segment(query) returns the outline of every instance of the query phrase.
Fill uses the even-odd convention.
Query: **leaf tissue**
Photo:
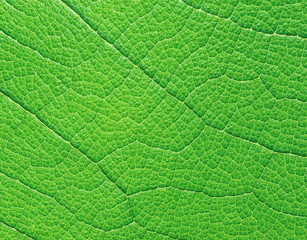
[[[91,239],[307,239],[307,193],[306,189],[307,145],[307,54],[305,47],[307,32],[307,3],[303,0],[119,0],[1,0],[0,8],[0,239],[15,240]]]

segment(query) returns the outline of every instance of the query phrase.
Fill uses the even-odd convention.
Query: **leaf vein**
[[[302,40],[306,40],[307,39],[298,35],[293,35],[281,34],[275,33],[277,32],[271,33],[265,32],[256,30],[251,28],[243,27],[242,25],[235,21],[231,19],[231,17],[228,18],[219,16],[211,13],[201,8],[197,8],[188,3],[184,0],[177,0],[180,2],[195,10],[204,12],[205,13],[209,15],[217,18],[222,19],[225,21],[229,21],[235,24],[241,28],[241,29],[250,31],[254,31],[254,32],[270,36],[288,37],[292,37],[297,38]]]
[[[249,142],[250,143],[255,144],[274,152],[280,154],[295,155],[293,156],[305,157],[305,155],[297,153],[285,152],[278,151],[271,149],[268,147],[262,144],[237,136],[222,129],[221,129],[208,125],[198,113],[192,108],[184,102],[180,100],[163,87],[157,82],[143,69],[139,66],[137,65],[127,56],[119,49],[104,38],[98,32],[94,30],[94,28],[71,7],[66,4],[63,0],[58,0],[65,6],[66,6],[69,11],[77,17],[85,24],[87,25],[89,29],[95,33],[99,38],[113,49],[117,51],[119,54],[132,63],[135,68],[137,68],[145,74],[150,79],[170,96],[172,97],[181,103],[187,108],[189,109],[207,126],[217,130],[240,140]]]
[[[0,223],[17,232],[21,234],[27,238],[30,239],[36,240],[36,239],[27,234],[22,232],[16,228],[12,226],[11,226],[8,224],[2,221],[0,221]]]
[[[85,222],[79,219],[78,218],[75,213],[71,211],[68,207],[61,203],[54,197],[50,195],[39,190],[33,188],[23,182],[18,179],[16,179],[2,172],[0,172],[0,175],[2,175],[11,180],[17,182],[28,189],[36,193],[44,196],[50,199],[55,201],[57,205],[61,206],[67,210],[70,213],[75,216],[76,220],[81,223],[83,223],[88,226],[92,227],[96,229],[104,232],[108,232],[116,230],[129,225],[133,222],[131,222],[129,224],[121,226],[120,228],[117,228],[109,230],[105,230],[101,228]]]

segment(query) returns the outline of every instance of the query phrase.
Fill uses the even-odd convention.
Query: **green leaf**
[[[306,1],[172,0],[98,0],[92,1],[70,0],[5,0],[0,3],[0,239],[274,239],[305,239],[307,232],[307,193],[306,189],[307,121],[307,60],[305,46],[307,30]]]

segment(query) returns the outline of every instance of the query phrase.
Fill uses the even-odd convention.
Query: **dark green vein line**
[[[113,184],[114,184],[117,189],[119,189],[119,191],[123,193],[126,198],[126,199],[131,216],[134,220],[134,217],[130,206],[128,197],[125,190],[120,186],[117,183],[116,185],[116,181],[112,181],[100,166],[100,165],[91,159],[87,154],[82,151],[76,146],[72,143],[64,138],[63,138],[61,134],[55,131],[46,123],[41,119],[33,113],[29,111],[24,107],[21,105],[10,96],[7,94],[5,94],[0,88],[0,93],[10,101],[11,101],[16,105],[29,114],[33,117],[44,126],[63,141],[65,142],[82,155],[88,159],[91,163],[95,164],[102,173],[106,178],[109,181]]]
[[[116,182],[112,181],[105,173],[102,168],[85,153],[72,143],[64,138],[61,134],[53,130],[44,120],[37,116],[25,107],[18,103],[13,97],[6,93],[4,93],[2,89],[0,89],[0,93],[10,101],[29,114],[33,117],[49,130],[63,141],[65,142],[82,155],[87,158],[87,159],[98,167],[102,173],[106,178],[108,180],[112,183],[127,197],[127,195],[126,193],[121,186],[117,185]]]
[[[150,189],[142,190],[138,192],[133,193],[127,196],[129,196],[130,197],[144,193],[151,191],[159,190],[163,190],[167,191],[168,189],[172,189],[177,190],[181,192],[191,193],[196,194],[202,194],[208,197],[213,198],[225,198],[236,197],[240,197],[250,195],[253,193],[251,192],[245,193],[237,195],[232,195],[218,196],[214,196],[207,193],[203,191],[199,191],[183,189],[178,187],[170,186],[166,186],[168,187],[159,187]]]
[[[109,230],[105,230],[101,228],[94,226],[79,219],[78,218],[70,209],[63,204],[62,204],[54,197],[50,195],[39,190],[33,188],[23,182],[18,179],[16,179],[2,172],[0,172],[0,175],[2,175],[11,180],[12,181],[14,181],[32,191],[38,194],[48,198],[55,201],[58,205],[64,208],[70,213],[81,223],[83,223],[88,226],[104,232],[110,232],[118,229],[120,228],[117,228]],[[132,222],[128,224],[120,227],[121,228],[131,224]]]
[[[229,21],[235,24],[241,28],[241,29],[250,31],[254,31],[254,32],[270,36],[289,37],[297,38],[302,40],[306,40],[307,39],[298,35],[290,35],[275,33],[277,32],[272,33],[260,31],[252,28],[248,28],[243,26],[237,22],[231,19],[231,17],[228,18],[219,16],[211,13],[207,11],[202,8],[199,8],[195,7],[188,3],[184,0],[177,0],[182,3],[183,3],[187,6],[195,10],[201,11],[209,15],[217,18],[222,19],[225,21]]]
[[[167,189],[172,189],[177,190],[181,192],[191,193],[198,194],[202,194],[211,198],[232,198],[248,196],[254,195],[260,203],[264,204],[265,205],[270,209],[279,213],[280,214],[288,215],[292,217],[295,217],[306,218],[307,216],[302,215],[298,215],[284,212],[274,208],[259,199],[259,198],[254,191],[249,192],[237,195],[216,196],[213,196],[201,191],[199,191],[187,190],[176,187],[170,186],[166,187],[159,187],[152,189],[143,190],[135,193],[130,194],[129,197],[133,197],[133,196],[137,195],[151,191],[159,190],[163,190],[167,191]]]
[[[286,152],[282,152],[271,149],[264,145],[247,139],[236,136],[229,132],[222,129],[219,129],[215,127],[208,125],[198,113],[192,108],[184,102],[180,100],[175,96],[168,91],[157,82],[154,79],[148,72],[138,65],[132,60],[122,51],[114,45],[109,42],[100,34],[96,31],[92,25],[85,20],[85,18],[80,15],[76,9],[75,11],[75,7],[70,4],[68,4],[63,0],[57,0],[61,3],[73,14],[77,17],[93,32],[104,42],[119,53],[119,54],[133,64],[133,66],[143,72],[146,76],[150,78],[152,82],[153,82],[166,92],[165,93],[175,99],[179,102],[183,104],[186,108],[190,109],[206,126],[211,127],[211,128],[224,133],[235,138],[254,144],[258,145],[269,150],[274,152],[278,154],[295,155],[293,156],[305,157],[305,155],[303,155],[296,153]]]
[[[258,200],[260,202],[266,206],[270,209],[277,212],[281,214],[287,215],[292,217],[307,218],[307,216],[302,215],[298,214],[287,213],[279,210],[275,208],[260,200],[259,196],[254,192],[253,193],[253,194]]]
[[[9,228],[24,236],[29,239],[36,240],[35,238],[31,237],[32,236],[25,234],[27,233],[22,232],[16,228],[11,226],[8,224],[2,221],[0,221],[0,223]]]
[[[23,43],[16,39],[4,30],[2,29],[0,29],[1,34],[2,33],[13,41],[17,43],[17,44],[22,46],[33,51],[43,58],[63,67],[69,68],[73,68],[72,67],[65,65],[50,58],[46,56],[45,56],[37,50]]]
[[[186,239],[182,239],[169,236],[155,231],[150,230],[140,224],[136,222],[135,223],[136,225],[148,232],[149,232],[159,235],[163,237],[166,237],[171,239],[180,240],[184,240]]]
[[[23,11],[17,8],[12,4],[6,0],[4,0],[4,2],[15,10],[21,13],[26,15],[27,14]]]

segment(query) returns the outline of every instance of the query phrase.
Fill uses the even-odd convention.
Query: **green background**
[[[227,0],[119,0],[35,0],[31,1],[5,0],[0,2],[0,235],[0,239],[270,239],[305,239],[307,226],[307,193],[306,189],[307,121],[307,54],[305,48],[307,32],[307,1]]]

